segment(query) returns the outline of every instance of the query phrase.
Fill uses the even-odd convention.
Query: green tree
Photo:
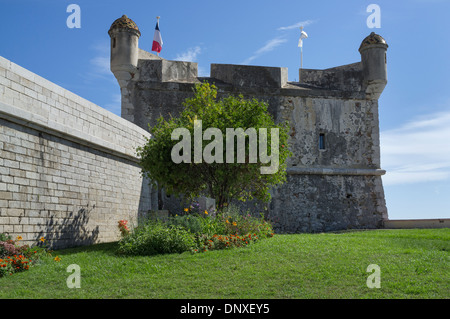
[[[291,154],[288,148],[288,123],[276,124],[267,110],[267,103],[253,99],[245,99],[242,95],[236,96],[230,95],[221,99],[217,99],[217,88],[213,85],[205,83],[196,85],[193,98],[186,99],[183,104],[184,108],[179,117],[167,119],[160,117],[157,124],[150,131],[152,135],[143,146],[137,149],[143,173],[154,183],[165,189],[167,193],[181,195],[192,198],[204,195],[215,199],[219,210],[226,204],[235,199],[243,201],[255,198],[267,202],[271,197],[269,191],[271,187],[286,182],[286,160]],[[205,137],[201,142],[202,156],[210,155],[215,161],[208,164],[205,160],[195,163],[196,146],[194,141],[195,129],[194,125],[200,121],[202,135],[210,128],[215,128],[222,132],[222,139],[216,135],[211,135],[208,141]],[[248,134],[237,134],[246,141],[238,144],[238,136],[226,141],[228,129],[240,129],[248,133],[247,129],[254,129],[258,134],[257,153]],[[267,148],[267,155],[273,156],[272,161],[278,156],[278,168],[271,173],[262,173],[261,168],[270,165],[261,156],[262,146]],[[182,138],[173,140],[172,133],[178,128],[184,128],[192,137],[188,148],[180,148],[181,141],[188,142]],[[173,154],[184,156],[185,162],[175,163]],[[267,133],[266,143],[259,133],[265,129]],[[233,145],[234,151],[230,154],[229,145]]]

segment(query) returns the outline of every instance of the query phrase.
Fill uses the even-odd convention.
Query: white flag
[[[301,33],[301,35],[298,43],[298,47],[302,47],[303,43],[303,39],[309,38],[308,37],[307,33],[302,30]]]

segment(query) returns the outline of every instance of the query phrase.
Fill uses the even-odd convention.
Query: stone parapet
[[[362,66],[360,62],[352,64],[323,70],[309,69],[300,69],[299,72],[300,83],[309,85],[313,87],[329,90],[338,90],[346,92],[358,92],[362,90],[363,79]]]
[[[139,81],[162,82],[192,82],[196,80],[198,75],[198,64],[193,62],[176,61],[172,61],[161,59],[143,59],[138,61],[139,77]]]
[[[219,64],[211,64],[211,69],[210,76],[212,79],[216,79],[232,85],[236,87],[265,88],[282,88],[287,84],[288,78],[288,72],[287,68],[279,67],[250,66],[244,65]]]
[[[53,249],[118,240],[120,234],[117,227],[118,220],[127,219],[134,225],[139,217],[147,213],[152,207],[151,191],[147,181],[142,178],[135,147],[142,145],[150,135],[147,131],[120,117],[5,59],[0,56],[0,233],[7,233],[14,238],[20,235],[26,244],[36,244],[39,237],[45,237]]]

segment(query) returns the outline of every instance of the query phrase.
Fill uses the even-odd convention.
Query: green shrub
[[[215,218],[208,215],[204,213],[191,213],[180,216],[176,215],[168,219],[168,224],[182,227],[193,234],[197,236],[202,234],[206,234],[211,236],[214,234],[224,234],[228,231],[223,219]]]
[[[131,233],[127,236],[123,237],[119,242],[118,253],[128,255],[150,255],[176,253],[181,253],[187,251],[191,251],[194,247],[194,236],[187,230],[180,226],[166,224],[160,221],[147,221],[143,226],[139,226]]]
[[[256,218],[247,213],[242,213],[238,207],[232,206],[212,217],[206,212],[190,209],[185,209],[185,214],[172,216],[167,221],[157,220],[149,220],[125,235],[122,232],[122,238],[119,242],[118,253],[128,255],[150,255],[174,253],[181,253],[187,251],[197,252],[218,249],[224,249],[234,247],[242,247],[261,239],[274,236],[271,224],[265,220],[263,216]]]
[[[204,229],[204,222],[203,218],[195,214],[194,215],[172,216],[168,221],[168,225],[178,226],[181,227],[194,234],[199,234],[203,233]]]
[[[264,238],[268,238],[274,235],[272,226],[269,222],[265,220],[263,215],[258,218],[250,215],[248,212],[244,213],[236,206],[231,206],[219,213],[214,218],[204,213],[190,214],[182,216],[176,216],[169,219],[168,223],[182,227],[195,235],[195,247],[192,251],[195,253],[211,250],[232,248],[233,247],[243,247]]]
[[[233,205],[229,205],[221,214],[218,215],[217,222],[222,224],[225,228],[222,233],[216,233],[219,234],[233,234],[237,235],[244,236],[248,234],[256,234],[262,238],[269,237],[273,236],[273,229],[271,224],[266,220],[262,214],[259,218],[251,216],[249,212],[244,212],[239,209],[239,207]]]
[[[197,237],[196,238],[196,247],[193,251],[194,253],[201,252],[205,252],[209,250],[224,249],[235,247],[242,247],[246,246],[265,237],[259,237],[256,233],[252,234],[249,233],[243,236],[230,234],[231,235],[216,235],[210,236],[203,234]],[[274,236],[273,235],[268,236]]]
[[[4,233],[0,233],[0,241],[4,241],[5,242],[9,240],[11,240],[11,236]]]

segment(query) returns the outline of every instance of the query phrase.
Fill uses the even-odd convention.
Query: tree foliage
[[[166,119],[160,117],[157,123],[150,131],[152,135],[144,146],[138,148],[138,154],[143,172],[152,182],[164,188],[167,193],[182,195],[189,198],[198,197],[204,195],[215,199],[219,209],[225,204],[235,199],[243,201],[255,198],[264,201],[269,201],[271,197],[269,191],[271,187],[286,182],[286,160],[291,154],[288,148],[288,123],[276,124],[267,110],[269,104],[255,99],[245,99],[242,95],[236,96],[230,95],[221,99],[217,99],[217,88],[213,85],[205,83],[196,85],[193,97],[185,100],[183,104],[184,108],[179,116]],[[245,163],[238,163],[238,151],[237,138],[234,139],[234,161],[226,162],[226,136],[227,128],[237,129],[241,128],[245,131],[249,128],[253,128],[258,132],[262,129],[267,129],[267,154],[273,156],[278,154],[278,170],[272,174],[262,174],[260,168],[269,165],[262,162],[260,153],[255,162],[249,159],[250,151],[249,136],[245,136]],[[212,135],[210,140],[202,140],[202,151],[208,149],[215,158],[223,158],[223,164],[218,161],[211,163],[204,162],[196,163],[192,160],[188,163],[182,162],[177,164],[173,161],[172,150],[181,140],[172,140],[172,132],[178,128],[185,128],[189,131],[190,136],[194,137],[194,122],[202,120],[202,130],[203,134],[209,128],[216,128],[223,132],[223,140]],[[278,129],[278,141],[276,149],[272,149],[272,129]],[[195,153],[194,140],[192,137],[189,151],[193,158]],[[222,148],[211,148],[212,141],[223,143]],[[262,148],[258,145],[258,152]]]

